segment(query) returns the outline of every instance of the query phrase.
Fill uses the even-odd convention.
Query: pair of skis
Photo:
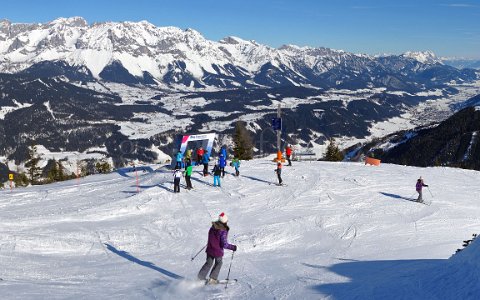
[[[273,182],[269,183],[269,185],[284,186],[288,186],[284,183],[281,184],[277,183],[271,183]]]
[[[209,282],[208,278],[205,283],[205,285],[211,285],[226,284],[230,284],[228,285],[236,283],[239,280],[235,279],[227,279],[219,280],[215,283],[213,283]]]
[[[423,204],[429,206],[433,203],[430,202],[420,201],[415,200],[417,199],[412,199],[411,201],[416,203]]]

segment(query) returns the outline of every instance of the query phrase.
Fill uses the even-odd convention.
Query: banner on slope
[[[216,137],[216,133],[208,133],[204,134],[188,135],[183,135],[181,138],[179,147],[177,147],[182,154],[183,155],[186,150],[189,143],[193,142],[193,145],[190,146],[191,149],[197,149],[201,147],[205,150],[205,153],[211,154],[211,150],[213,146],[214,141]]]

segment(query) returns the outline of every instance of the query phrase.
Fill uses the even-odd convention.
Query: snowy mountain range
[[[157,27],[147,22],[97,23],[90,25],[81,17],[55,19],[51,22],[40,24],[17,24],[4,20],[0,22],[0,73],[18,73],[38,63],[49,61],[63,61],[82,70],[96,79],[127,83],[160,83],[193,87],[267,87],[309,85],[319,87],[329,87],[348,88],[352,86],[359,88],[385,86],[395,89],[415,88],[420,90],[424,84],[444,83],[452,80],[463,81],[475,78],[474,71],[460,71],[444,65],[432,52],[409,52],[399,56],[384,56],[376,57],[325,48],[300,47],[288,44],[277,49],[235,37],[227,37],[217,42],[205,39],[200,33],[192,29],[183,30],[175,27]],[[438,73],[432,78],[432,72]]]
[[[275,48],[234,37],[227,37],[219,41],[208,41],[196,30],[171,27],[157,27],[147,22],[96,23],[90,25],[81,17],[58,19],[44,24],[18,24],[0,20],[0,132],[5,138],[0,141],[0,158],[13,159],[18,163],[25,160],[28,145],[34,142],[53,152],[77,151],[102,153],[106,156],[155,161],[157,148],[171,155],[175,137],[179,133],[218,132],[221,143],[228,143],[236,121],[244,121],[253,136],[257,154],[274,150],[275,135],[270,128],[270,122],[279,104],[284,108],[282,140],[302,148],[313,147],[320,153],[329,137],[338,137],[345,147],[379,134],[386,135],[399,129],[398,119],[407,128],[444,120],[455,111],[453,106],[479,94],[478,70],[460,69],[445,65],[431,52],[408,52],[402,55],[371,56],[326,48],[301,47],[290,45]],[[127,142],[140,147],[127,155],[119,148]],[[393,126],[384,125],[392,120]]]

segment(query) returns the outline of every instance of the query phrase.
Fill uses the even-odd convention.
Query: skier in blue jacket
[[[210,159],[209,157],[209,153],[207,152],[205,152],[202,158],[202,162],[204,167],[203,171],[203,175],[206,176],[208,175],[208,164]]]
[[[223,155],[226,159],[228,155],[227,154],[226,146],[222,146],[220,153],[223,154]]]
[[[218,164],[218,165],[220,169],[222,179],[225,175],[225,167],[227,163],[226,160],[226,158],[223,153],[220,153]]]
[[[176,156],[176,168],[182,168],[183,155],[181,151],[178,151],[177,155]]]

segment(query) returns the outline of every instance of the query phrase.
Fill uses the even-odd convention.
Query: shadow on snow
[[[395,194],[388,193],[382,192],[378,192],[381,194],[385,196],[397,199],[408,200],[406,201],[416,202],[416,199],[406,197]]]
[[[248,179],[261,182],[265,183],[272,184],[273,182],[268,181],[254,177],[250,176],[240,175],[238,176],[244,177]]]
[[[131,173],[137,171],[139,171],[151,173],[156,172],[149,166],[138,166],[136,167],[129,167],[117,169],[116,172],[121,176],[129,178],[135,176],[135,174],[132,175],[134,176],[130,176],[129,174],[126,173]]]
[[[176,279],[183,279],[185,278],[181,276],[164,269],[159,267],[154,264],[150,262],[141,260],[133,256],[127,252],[116,249],[115,247],[107,243],[105,243],[106,246],[108,250],[128,260],[137,264],[151,269],[161,273],[171,278]]]
[[[428,284],[428,280],[434,271],[445,266],[445,263],[449,260],[435,259],[420,259],[418,260],[364,261],[351,261],[335,264],[331,266],[322,266],[303,263],[305,267],[325,270],[329,271],[345,278],[344,282],[313,285],[310,288],[322,294],[330,296],[336,300],[351,299],[441,299],[441,291],[436,295],[432,295],[431,292],[422,288],[422,284]]]

